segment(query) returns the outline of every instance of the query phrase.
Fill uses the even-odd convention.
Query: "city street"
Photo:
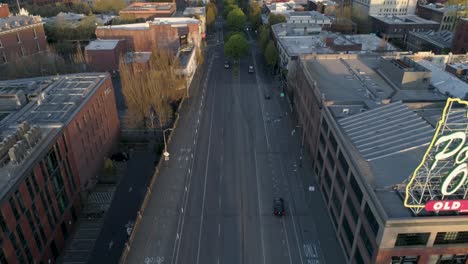
[[[310,162],[306,156],[299,167],[301,136],[300,129],[295,126],[287,99],[280,96],[279,84],[263,65],[262,56],[254,39],[250,37],[250,54],[228,69],[224,69],[223,43],[209,45],[200,87],[194,87],[190,98],[181,111],[179,123],[169,147],[170,159],[163,165],[147,208],[144,212],[126,263],[202,263],[280,263],[344,263],[344,257],[333,230],[322,199],[317,190],[309,191],[314,185]],[[286,216],[279,218],[273,215],[273,200],[276,196],[285,199]],[[248,65],[254,65],[255,73],[248,73]],[[264,95],[270,95],[272,99],[266,99]]]

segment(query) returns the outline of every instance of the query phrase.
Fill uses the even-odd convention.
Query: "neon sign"
[[[420,213],[424,208],[427,211],[468,211],[468,167],[467,163],[468,155],[468,101],[463,101],[459,99],[449,98],[445,106],[440,120],[432,140],[421,162],[412,175],[405,189],[405,195],[404,206],[411,209],[416,214]]]

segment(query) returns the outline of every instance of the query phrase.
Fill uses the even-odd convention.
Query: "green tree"
[[[248,49],[248,43],[245,37],[244,37],[240,34],[236,34],[232,36],[231,36],[227,42],[226,41],[224,48],[225,55],[233,59],[238,59],[247,53]]]
[[[252,2],[250,5],[249,12],[249,20],[251,24],[254,29],[258,29],[259,26],[261,21],[261,9],[260,5],[256,2]]]
[[[214,23],[216,19],[217,14],[217,10],[216,5],[215,5],[212,3],[208,3],[206,9],[207,7],[206,16],[206,23],[208,27],[211,27]]]
[[[226,20],[228,15],[232,10],[233,10],[240,7],[236,6],[238,5],[232,4],[226,4],[228,5],[224,5],[223,10],[223,16]]]
[[[116,13],[127,6],[124,0],[97,0],[94,4],[93,8],[95,12],[100,13]]]
[[[280,14],[275,14],[271,13],[269,16],[268,21],[270,25],[271,26],[279,23],[283,23],[286,22],[286,17],[284,15]]]
[[[210,2],[206,5],[206,9],[209,10],[207,9],[211,9],[213,10],[215,15],[217,16],[218,15],[218,11],[217,7],[214,3]]]
[[[242,10],[238,8],[236,8],[229,13],[227,19],[227,25],[229,29],[229,30],[236,31],[243,31],[245,27],[246,23],[246,17]]]
[[[272,40],[270,40],[265,50],[264,55],[267,65],[268,65],[273,68],[274,68],[278,60],[278,52]]]
[[[262,51],[263,52],[264,52],[270,39],[270,29],[268,25],[263,25],[259,27],[259,44]]]

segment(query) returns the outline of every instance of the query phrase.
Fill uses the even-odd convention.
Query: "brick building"
[[[452,52],[456,54],[460,54],[467,53],[468,51],[468,18],[465,18],[460,20],[456,27],[455,32],[453,37]]]
[[[108,74],[76,74],[57,77],[47,77],[0,82],[0,108],[3,112],[0,116],[0,237],[1,244],[0,255],[0,263],[54,263],[63,248],[81,209],[79,193],[82,189],[95,175],[102,165],[103,158],[114,146],[118,133],[118,120],[112,84]]]
[[[99,39],[91,42],[85,47],[85,56],[86,62],[92,71],[102,72],[107,71],[115,71],[119,69],[119,60],[121,55],[126,52],[124,40],[114,40],[110,39],[106,40]]]
[[[36,53],[45,51],[47,48],[46,38],[41,18],[37,16],[27,16],[22,15],[18,16],[13,16],[0,18],[0,64],[15,60],[17,58],[31,55]]]
[[[434,31],[439,28],[439,23],[429,20],[423,19],[417,16],[413,15],[409,15],[405,16],[371,16],[373,29],[373,32],[377,33],[380,36],[387,39],[400,39],[406,41],[407,36],[408,32],[412,31],[417,32]]]
[[[165,3],[149,2],[151,3],[143,2],[135,2],[130,5],[119,12],[120,17],[143,18],[149,20],[153,19],[157,17],[171,17],[176,11],[176,3]]]
[[[196,19],[180,17],[173,17],[169,18],[157,18],[153,21],[149,21],[145,23],[107,26],[100,26],[96,28],[96,36],[100,39],[122,39],[126,40],[126,48],[135,52],[146,52],[150,51],[155,47],[166,47],[176,51],[178,48],[186,43],[191,43],[199,47],[202,38],[201,33],[201,22]]]
[[[10,14],[8,4],[6,4],[0,3],[0,18],[5,18],[9,16]]]
[[[332,55],[301,55],[294,70],[289,73],[288,87],[298,122],[303,128],[304,148],[310,152],[318,189],[328,208],[328,214],[334,227],[348,263],[375,263],[379,264],[398,263],[466,263],[468,259],[468,217],[467,213],[445,212],[439,214],[433,212],[416,212],[404,206],[404,191],[408,179],[421,161],[432,138],[446,101],[445,93],[455,97],[467,95],[468,85],[455,78],[445,78],[438,67],[434,70],[418,63],[421,58],[392,56],[386,57],[350,54]],[[466,120],[466,108],[453,109],[457,114],[451,120],[455,122]],[[434,91],[429,84],[439,84]]]

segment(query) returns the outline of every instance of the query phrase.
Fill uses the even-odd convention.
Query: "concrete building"
[[[108,154],[115,144],[119,131],[119,126],[112,83],[108,74],[76,74],[68,75],[15,80],[0,82],[1,106],[0,123],[0,239],[2,243],[0,251],[0,262],[5,263],[54,263],[72,230],[81,209],[79,192],[95,179],[96,174],[102,167],[104,157]]]
[[[402,39],[405,43],[409,31],[417,32],[434,31],[439,28],[439,24],[437,22],[420,18],[414,15],[408,15],[406,16],[371,16],[372,20],[373,32],[377,33],[380,36],[387,39]]]
[[[89,68],[93,71],[102,72],[109,71],[107,72],[116,71],[119,69],[119,61],[120,57],[126,50],[126,45],[125,40],[112,39],[104,40],[99,39],[91,42],[85,47],[85,56],[86,62]]]
[[[468,18],[464,18],[459,21],[456,27],[455,32],[453,37],[452,52],[456,54],[460,54],[467,53],[468,51]]]
[[[46,51],[47,47],[46,38],[44,31],[43,23],[41,17],[37,16],[20,15],[18,16],[11,16],[0,18],[0,64],[7,63],[21,57],[29,56],[37,53]]]
[[[124,18],[128,17],[131,18],[142,18],[147,20],[151,20],[157,17],[169,17],[173,16],[176,11],[176,4],[172,3],[144,2],[134,2],[127,7],[119,11],[119,15]]]
[[[416,212],[404,205],[405,190],[408,180],[420,163],[431,141],[442,113],[447,98],[443,93],[433,89],[431,85],[434,72],[420,64],[420,59],[414,57],[394,56],[383,57],[352,54],[337,55],[309,55],[300,57],[294,71],[289,72],[288,89],[299,123],[303,128],[304,147],[310,153],[319,191],[327,205],[328,213],[344,252],[348,263],[465,263],[468,259],[468,226],[466,213],[444,212]],[[451,122],[466,122],[466,109],[455,109]],[[466,83],[463,90],[468,91]]]
[[[184,18],[185,17],[189,17],[194,19],[198,19],[201,23],[200,28],[201,26],[201,34],[203,39],[205,39],[206,35],[206,8],[204,7],[186,7],[183,13]]]
[[[286,21],[287,23],[296,24],[315,24],[319,25],[324,29],[330,29],[332,22],[332,20],[328,17],[316,11],[293,11],[295,12],[290,12],[286,14]]]
[[[320,31],[320,26],[312,24],[297,24],[281,23],[272,26],[273,35],[276,40],[279,58],[279,64],[281,68],[289,69],[289,63],[298,59],[299,55],[310,54],[325,54],[348,53],[378,53],[382,54],[397,51],[395,47],[373,34],[344,35],[339,33],[335,33],[327,31]]]
[[[309,0],[308,3],[307,10],[316,11],[325,15],[326,15],[334,14],[335,10],[340,7],[339,6],[336,2],[329,0],[323,0],[325,1],[319,0]]]
[[[202,39],[201,32],[202,32],[200,20],[182,17],[172,17],[170,18],[157,18],[152,21],[148,21],[144,23],[131,24],[107,26],[100,26],[96,28],[96,36],[100,39],[122,39],[126,40],[126,48],[131,51],[138,52],[149,52],[156,47],[163,47],[172,49],[176,51],[182,46],[188,43],[191,43],[199,47]]]
[[[416,10],[416,14],[420,17],[425,19],[434,21],[439,23],[440,25],[438,30],[443,30],[454,31],[456,24],[460,18],[468,17],[468,12],[464,11],[467,6],[448,5],[448,6],[438,3],[434,4],[418,5]]]
[[[407,42],[407,50],[415,52],[424,51],[431,51],[437,54],[448,54],[451,50],[453,33],[449,31],[445,30],[443,31],[438,31],[416,32],[408,31]]]

